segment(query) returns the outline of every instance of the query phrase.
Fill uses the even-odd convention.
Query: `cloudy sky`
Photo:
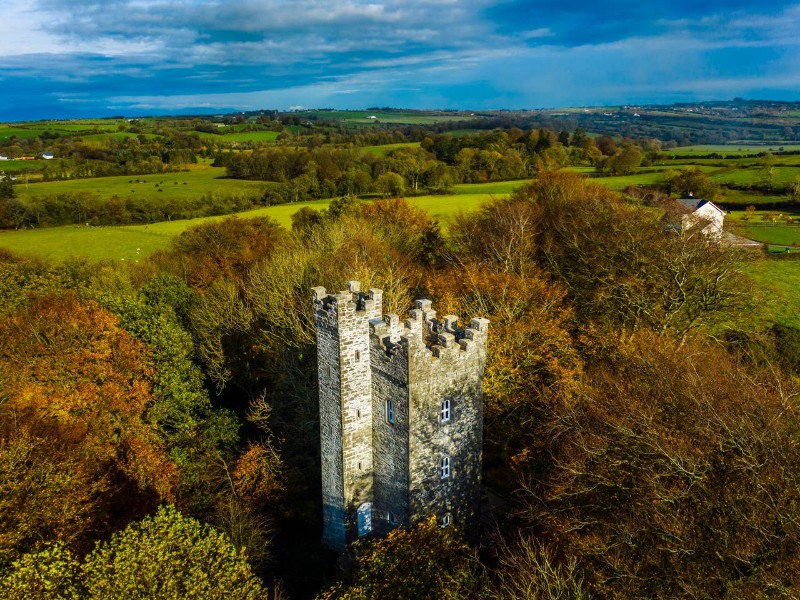
[[[128,115],[240,109],[307,107],[363,108],[376,105],[424,108],[528,108],[725,99],[736,97],[800,100],[800,3],[771,0],[608,0],[599,3],[576,0],[101,0],[3,0],[0,11],[0,118],[13,119],[122,114]]]

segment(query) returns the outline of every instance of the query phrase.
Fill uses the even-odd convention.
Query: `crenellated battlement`
[[[401,322],[398,315],[392,313],[369,320],[370,332],[373,343],[379,343],[387,353],[395,353],[401,345],[405,347],[427,352],[432,358],[440,358],[444,355],[456,351],[463,353],[477,352],[485,348],[489,322],[486,318],[473,318],[466,328],[458,328],[458,317],[454,315],[447,315],[440,320],[436,318],[436,311],[432,309],[430,300],[417,300],[415,309],[410,310],[409,318]]]
[[[349,314],[360,316],[365,316],[369,319],[379,317],[382,313],[382,302],[383,292],[379,289],[369,289],[367,293],[360,291],[360,281],[348,281],[347,289],[331,295],[321,286],[312,288],[312,300],[317,311],[321,310],[328,313],[331,317],[340,315]]]
[[[342,551],[350,542],[371,532],[385,532],[399,525],[407,525],[431,514],[466,526],[475,525],[480,487],[480,462],[482,431],[482,379],[485,362],[489,320],[475,317],[463,328],[454,314],[438,318],[430,300],[418,299],[405,320],[395,313],[382,314],[383,294],[379,288],[361,292],[359,281],[349,281],[346,290],[331,295],[324,287],[311,288],[317,334],[323,491],[324,540],[329,546]]]

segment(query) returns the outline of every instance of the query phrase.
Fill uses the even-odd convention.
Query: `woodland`
[[[172,239],[169,247],[134,262],[44,259],[0,250],[0,598],[10,599],[227,598],[269,599],[736,598],[800,596],[800,328],[755,319],[768,301],[746,273],[759,253],[710,242],[697,228],[664,227],[676,205],[666,192],[700,188],[709,197],[719,191],[699,170],[677,173],[667,188],[620,193],[566,168],[572,161],[617,174],[657,159],[659,142],[515,128],[453,136],[409,132],[381,143],[416,144],[376,154],[362,151],[381,132],[330,132],[329,138],[249,148],[198,146],[197,153],[226,167],[230,175],[275,183],[259,202],[291,201],[299,179],[313,182],[304,193],[334,196],[326,209],[300,208],[287,229],[269,218],[235,216],[194,225]],[[384,291],[384,311],[405,314],[416,298],[430,298],[441,313],[491,319],[484,392],[483,479],[487,496],[480,542],[468,542],[457,527],[426,520],[381,539],[360,541],[345,560],[321,547],[321,496],[315,341],[310,288],[339,289],[350,279]],[[513,193],[457,215],[445,227],[398,195],[464,181],[479,182],[527,176],[533,180]],[[3,199],[4,219],[34,205],[17,180]],[[54,201],[46,211],[57,225],[74,217]],[[63,172],[104,158],[75,160],[63,161]],[[172,169],[162,146],[153,163]],[[151,138],[128,137],[122,144],[156,144]],[[402,190],[378,184],[390,172]],[[263,129],[302,126],[266,120]]]

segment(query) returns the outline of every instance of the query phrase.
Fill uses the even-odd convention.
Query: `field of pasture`
[[[749,143],[735,144],[699,145],[678,147],[664,150],[664,153],[671,156],[680,156],[701,155],[715,153],[725,156],[738,156],[756,154],[767,151],[771,152],[786,151],[800,151],[800,144],[790,142],[784,143],[771,142],[767,144],[757,144]]]
[[[17,185],[16,190],[20,199],[36,196],[56,195],[68,192],[77,193],[88,193],[99,199],[106,200],[114,196],[122,198],[132,195],[154,198],[166,202],[176,198],[195,197],[210,193],[229,196],[251,196],[262,195],[271,183],[265,182],[227,179],[225,168],[199,164],[186,171],[170,173],[135,176],[122,176],[68,180]]]
[[[32,254],[57,259],[63,259],[70,256],[82,256],[94,260],[139,260],[159,249],[167,247],[171,239],[193,225],[226,217],[220,216],[156,223],[145,225],[99,227],[71,226],[0,232],[0,246],[22,254]],[[447,196],[435,195],[410,198],[409,203],[426,211],[445,228],[455,215],[462,211],[474,210],[489,199],[504,194],[477,193]],[[320,211],[328,207],[330,200],[316,200],[267,207],[239,213],[235,216],[246,217],[268,216],[285,227],[291,227],[291,216],[298,210],[306,206]]]

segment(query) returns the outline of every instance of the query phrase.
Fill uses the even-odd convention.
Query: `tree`
[[[0,200],[8,200],[14,198],[16,194],[13,183],[11,177],[0,172]]]
[[[383,198],[390,197],[398,197],[402,196],[405,190],[405,182],[402,176],[396,173],[389,171],[379,176],[375,181],[375,189],[382,194]]]
[[[356,570],[349,577],[318,596],[319,600],[368,600],[374,598],[389,600],[425,600],[429,598],[481,598],[481,573],[476,553],[465,544],[455,526],[441,528],[433,516],[424,521],[407,530],[402,528],[395,529],[382,539],[375,540],[359,551]]]
[[[170,500],[176,495],[177,469],[166,453],[163,442],[144,416],[153,399],[149,379],[152,373],[147,349],[118,326],[115,316],[93,302],[80,302],[70,293],[44,297],[0,320],[0,378],[6,398],[0,416],[0,505],[0,564],[49,540],[61,539],[74,549],[83,549],[95,535],[117,519],[138,514],[156,499]]]
[[[512,598],[518,600],[589,600],[590,594],[584,587],[583,580],[574,558],[565,564],[559,564],[553,555],[533,539],[521,533],[513,543],[502,540],[500,546],[498,560],[499,565],[495,572],[497,581],[494,587],[492,597],[501,600]]]
[[[640,148],[634,144],[626,144],[618,148],[614,155],[609,157],[603,165],[604,169],[613,175],[625,175],[633,173],[641,164],[642,160],[642,154]]]
[[[90,598],[98,600],[114,600],[122,598],[177,600],[185,598],[214,598],[255,599],[264,596],[264,590],[248,565],[246,550],[233,547],[227,538],[209,526],[182,515],[172,506],[162,507],[154,515],[132,524],[121,532],[114,534],[109,542],[99,544],[87,558],[82,570],[84,584]]]
[[[789,194],[792,201],[796,202],[800,201],[800,177],[795,177],[789,184]]]
[[[524,487],[525,524],[536,529],[539,542],[550,545],[556,555],[570,557],[582,567],[587,591],[603,597],[768,597],[773,590],[795,590],[800,584],[800,523],[797,518],[800,501],[800,464],[796,455],[798,412],[796,388],[773,367],[739,363],[721,348],[698,339],[678,340],[643,330],[628,338],[612,334],[596,343],[593,362],[586,375],[587,390],[576,403],[548,402],[550,410],[530,431],[530,445],[545,444],[517,465]]]
[[[0,595],[7,600],[49,600],[56,598],[63,600],[77,600],[85,596],[80,579],[80,564],[71,552],[59,541],[36,552],[27,554],[13,563],[9,572],[0,579]]]
[[[686,198],[691,197],[713,201],[719,196],[719,186],[711,180],[709,176],[698,167],[691,167],[682,170],[672,175],[668,180],[669,193],[676,194],[680,197]]]
[[[765,152],[761,160],[761,164],[760,165],[764,180],[768,187],[772,187],[775,171],[775,160],[774,155],[770,152]]]
[[[588,183],[581,177],[568,173],[543,174],[532,184],[518,191],[508,202],[530,203],[536,215],[526,226],[533,236],[526,244],[534,248],[537,265],[554,280],[563,283],[574,308],[576,324],[592,322],[597,326],[622,327],[633,330],[644,326],[660,331],[672,330],[681,334],[709,320],[729,315],[743,294],[737,275],[736,255],[730,250],[711,251],[703,236],[693,231],[667,236],[662,225],[652,212],[629,204],[607,188]],[[481,232],[480,244],[487,249],[505,245],[490,226]]]

